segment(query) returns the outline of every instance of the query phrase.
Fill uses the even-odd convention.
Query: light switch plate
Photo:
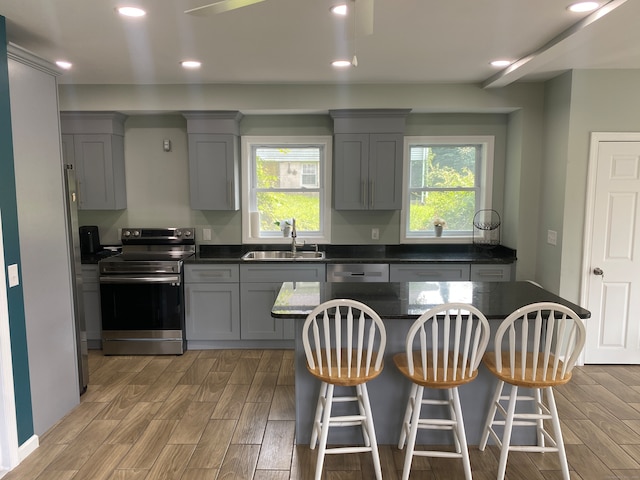
[[[551,245],[556,245],[557,243],[557,232],[552,230],[548,230],[547,235],[547,243]]]
[[[19,279],[18,268],[17,264],[13,264],[8,266],[8,273],[9,287],[14,287],[18,285],[19,285]]]
[[[371,233],[371,238],[374,240],[378,240],[379,238],[379,229],[377,228],[372,228]]]
[[[208,241],[206,240],[210,241],[211,239],[212,232],[210,228],[203,228],[202,232],[203,234],[203,240]]]

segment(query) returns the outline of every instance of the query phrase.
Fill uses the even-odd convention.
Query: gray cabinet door
[[[278,340],[284,338],[283,320],[272,318],[271,310],[283,282],[262,282],[258,283],[241,283],[241,338],[244,340]]]
[[[471,265],[470,278],[471,281],[483,281],[498,282],[511,281],[512,277],[512,273],[515,264],[499,265],[477,264]]]
[[[340,210],[363,210],[368,209],[369,172],[369,134],[335,134],[334,139],[334,208]]]
[[[239,210],[239,197],[237,147],[237,136],[229,134],[189,134],[189,161],[190,195],[191,208],[199,210]]]
[[[403,134],[371,134],[370,139],[369,172],[369,209],[378,210],[400,210],[402,206],[402,196],[403,148]]]
[[[118,135],[104,134],[78,134],[73,136],[74,144],[74,159],[78,185],[79,209],[88,210],[116,210],[126,208],[126,197],[124,159],[124,138]]]
[[[335,134],[334,139],[334,208],[338,210],[398,210],[402,208],[403,134],[398,134]]]
[[[185,283],[186,321],[186,332],[187,340],[240,340],[239,285],[236,283]]]
[[[448,265],[444,264],[419,265],[403,264],[390,264],[390,282],[431,281],[468,281],[470,273],[470,264],[452,264]]]

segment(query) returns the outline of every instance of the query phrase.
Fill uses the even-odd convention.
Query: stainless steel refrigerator
[[[75,172],[72,165],[65,165],[65,184],[67,215],[71,265],[72,283],[72,291],[77,350],[77,356],[79,387],[81,395],[85,392],[88,384],[88,349],[84,311],[82,276],[81,257],[78,219],[77,208],[78,202]]]

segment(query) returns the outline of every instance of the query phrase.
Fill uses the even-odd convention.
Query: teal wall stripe
[[[18,264],[20,273],[20,250],[12,138],[6,33],[6,22],[4,17],[0,15],[0,209],[2,213],[2,229],[4,244],[5,265]],[[6,285],[8,297],[9,316],[14,382],[18,436],[19,446],[34,435],[29,372],[22,280],[19,286],[10,288]]]

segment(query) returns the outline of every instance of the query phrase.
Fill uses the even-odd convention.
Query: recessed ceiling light
[[[56,65],[63,69],[67,70],[71,68],[72,67],[72,63],[66,61],[60,60],[58,61],[56,61]]]
[[[190,60],[186,61],[182,61],[181,64],[184,68],[191,69],[195,69],[200,67],[201,66],[201,62],[197,61]]]
[[[495,67],[504,67],[509,66],[512,62],[509,60],[495,60],[489,63]]]
[[[569,5],[567,9],[572,12],[581,13],[593,11],[599,7],[599,3],[594,1],[588,1],[584,2],[580,2]]]
[[[116,9],[118,13],[124,16],[133,17],[141,17],[147,14],[146,13],[142,8],[134,7],[127,6],[125,7],[119,7]]]
[[[331,65],[335,67],[342,68],[352,66],[352,62],[348,60],[335,60],[337,61],[333,61]]]
[[[348,11],[347,6],[346,4],[340,4],[338,5],[332,6],[330,9],[331,12],[337,15],[346,16]]]

